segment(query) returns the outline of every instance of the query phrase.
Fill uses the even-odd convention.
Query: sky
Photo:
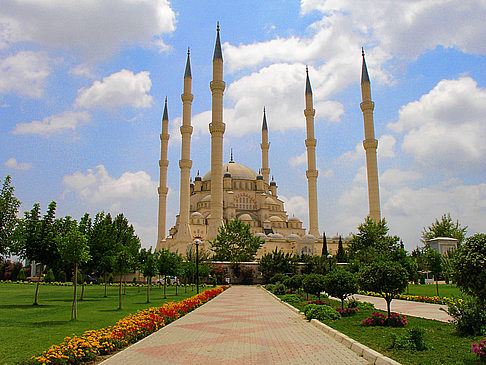
[[[379,0],[371,2],[356,0],[246,1],[139,0],[2,0],[0,19],[0,180],[9,174],[23,213],[39,202],[44,213],[51,200],[57,201],[57,218],[68,215],[78,219],[86,212],[125,213],[145,247],[156,245],[161,118],[166,95],[170,122],[167,219],[167,230],[174,224],[179,208],[181,96],[187,50],[190,46],[194,101],[192,105],[192,177],[210,169],[210,89],[216,22],[220,21],[226,88],[224,94],[224,162],[228,162],[231,147],[236,161],[257,170],[261,167],[260,133],[264,106],[267,112],[270,145],[269,165],[289,214],[301,218],[308,228],[304,103],[305,68],[308,64],[314,99],[317,146],[319,229],[329,236],[354,234],[368,212],[368,206],[360,90],[361,46],[365,51],[371,83],[378,156],[381,209],[391,233],[401,237],[408,251],[420,244],[421,231],[446,212],[468,228],[468,235],[485,231],[486,201],[486,0]]]

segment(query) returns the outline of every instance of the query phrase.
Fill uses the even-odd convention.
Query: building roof
[[[237,218],[243,221],[251,221],[253,220],[251,216],[247,213],[243,213],[245,214],[242,214]]]
[[[201,213],[196,211],[197,212],[193,212],[191,215],[191,218],[204,218],[202,214]]]
[[[230,162],[223,164],[223,171],[228,171],[233,179],[240,180],[252,180],[252,181],[256,180],[257,173],[249,167],[238,163]],[[203,181],[211,181],[211,171],[210,171],[203,176]]]
[[[272,222],[282,222],[284,221],[281,217],[277,216],[272,216],[268,219]]]

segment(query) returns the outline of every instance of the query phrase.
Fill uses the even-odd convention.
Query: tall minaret
[[[183,93],[181,97],[183,104],[182,126],[179,128],[182,136],[181,153],[181,158],[179,161],[179,166],[181,171],[180,186],[180,211],[178,232],[176,238],[177,242],[192,242],[192,237],[189,224],[190,202],[190,172],[192,165],[190,157],[191,137],[193,129],[191,125],[191,109],[193,98],[191,91],[192,87],[192,80],[190,62],[190,53],[188,48],[186,67],[185,69]]]
[[[318,228],[317,189],[317,183],[318,171],[316,167],[316,161],[315,150],[317,142],[314,136],[314,123],[315,109],[313,109],[313,96],[307,66],[306,69],[306,74],[305,107],[304,113],[306,120],[306,127],[307,139],[304,141],[307,149],[307,162],[308,168],[306,172],[306,176],[308,181],[308,193],[309,215],[309,234],[318,237],[320,236]]]
[[[223,135],[225,131],[225,125],[223,122],[223,94],[225,87],[225,83],[223,80],[223,60],[219,32],[219,21],[217,27],[217,34],[213,58],[213,79],[210,84],[210,88],[212,93],[212,121],[209,126],[209,130],[211,134],[211,215],[207,235],[207,239],[213,239],[217,237],[218,229],[223,223],[223,173],[222,169],[223,159]]]
[[[262,135],[261,149],[262,151],[262,164],[261,173],[266,184],[269,184],[269,178],[270,170],[268,160],[269,143],[268,140],[268,129],[267,125],[265,107],[263,111]]]
[[[160,171],[158,192],[159,198],[158,221],[158,232],[156,250],[163,249],[162,242],[165,238],[166,228],[166,203],[168,190],[167,183],[167,171],[169,162],[167,158],[168,154],[169,128],[169,124],[167,106],[167,98],[166,96],[162,120],[162,131],[160,135],[161,147],[161,156],[159,162]]]
[[[362,50],[362,70],[361,83],[362,103],[359,105],[363,113],[365,140],[364,138],[363,145],[365,150],[366,156],[367,173],[368,183],[369,207],[369,215],[375,222],[379,222],[381,218],[380,210],[379,191],[378,177],[377,160],[377,151],[378,142],[375,138],[373,117],[374,103],[371,99],[371,94],[370,81],[365,60],[364,50]]]

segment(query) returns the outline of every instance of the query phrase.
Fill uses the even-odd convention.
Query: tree
[[[10,185],[11,181],[11,177],[7,175],[4,180],[0,193],[0,256],[7,256],[12,252],[16,252],[14,234],[15,228],[18,222],[17,215],[19,207],[21,203],[14,195],[14,187]]]
[[[254,237],[250,230],[250,226],[237,219],[235,219],[222,225],[219,229],[216,239],[210,242],[212,249],[215,254],[214,259],[222,261],[230,261],[234,263],[249,261],[253,261],[259,248],[261,247],[264,242],[260,237]]]
[[[451,218],[450,213],[442,215],[440,222],[437,218],[434,223],[427,228],[424,227],[422,234],[422,241],[426,244],[430,240],[434,238],[441,237],[447,237],[454,238],[458,240],[458,245],[462,244],[465,238],[467,231],[468,226],[462,227],[457,219],[455,223]]]
[[[88,245],[86,236],[81,232],[78,229],[75,222],[73,222],[69,231],[65,235],[59,236],[56,239],[61,257],[66,262],[74,265],[74,294],[71,318],[71,320],[77,319],[77,283],[78,265],[87,262],[90,258]]]
[[[459,248],[457,250],[453,260],[453,267],[455,280],[457,285],[463,292],[476,298],[484,307],[486,304],[486,272],[485,268],[486,262],[486,234],[482,233],[479,233],[467,238],[465,243]]]
[[[327,245],[327,241],[326,236],[324,231],[323,234],[323,244],[321,254],[322,257],[327,257],[328,253],[329,254]]]
[[[264,254],[259,260],[259,270],[263,275],[266,282],[273,276],[278,273],[294,273],[296,268],[297,260],[294,256],[289,253],[284,253],[276,248],[271,252]]]
[[[324,287],[326,292],[330,295],[341,299],[342,309],[344,309],[344,300],[349,296],[357,292],[358,290],[358,284],[355,275],[350,272],[343,269],[339,269],[329,272],[324,278]]]
[[[166,292],[167,276],[177,276],[181,275],[183,271],[182,264],[182,256],[174,252],[172,252],[168,249],[162,249],[158,251],[157,264],[158,273],[164,277],[164,300],[166,297]]]
[[[142,273],[147,281],[147,303],[151,302],[150,301],[150,290],[152,278],[158,274],[157,263],[157,256],[154,251],[154,254],[151,247],[148,251],[143,247],[140,252],[140,257],[139,255],[140,263],[140,268]]]
[[[337,262],[344,263],[342,262],[347,262],[347,257],[344,249],[342,240],[341,236],[339,236],[338,247],[338,249],[336,257]]]
[[[360,267],[380,260],[391,261],[390,254],[395,248],[399,247],[399,236],[387,236],[388,230],[385,218],[378,222],[376,222],[368,216],[362,224],[358,228],[358,234],[354,235],[348,243],[348,251],[350,259],[358,261]]]
[[[310,275],[306,275],[302,281],[302,286],[305,292],[308,293],[318,295],[319,301],[320,299],[320,293],[325,290],[324,277],[324,275],[318,274],[308,274]]]
[[[404,291],[408,282],[408,276],[406,271],[399,263],[393,262],[379,261],[363,268],[360,272],[358,278],[358,282],[361,289],[374,292],[381,293],[387,303],[388,319],[391,315],[390,305],[393,298]]]
[[[425,252],[425,259],[428,270],[431,271],[434,276],[434,277],[436,284],[436,288],[437,296],[439,296],[438,277],[443,270],[442,265],[442,256],[440,253],[433,249],[429,247]]]

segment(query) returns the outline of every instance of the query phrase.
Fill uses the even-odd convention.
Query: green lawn
[[[435,284],[421,284],[417,285],[409,285],[408,292],[409,295],[426,296],[432,297],[437,295],[436,292],[436,288]],[[453,284],[439,284],[439,297],[446,297],[450,298],[454,297],[458,298],[460,297],[464,297],[464,294]],[[406,290],[405,292],[402,294],[406,294]]]
[[[353,317],[346,317],[336,320],[327,320],[323,322],[338,331],[345,334],[359,342],[405,365],[419,365],[466,364],[479,364],[481,363],[472,351],[472,342],[480,342],[483,337],[479,336],[473,337],[461,337],[456,334],[453,324],[407,316],[408,325],[404,328],[374,327],[366,327],[361,325],[361,321],[366,318],[371,316],[372,310],[362,310]],[[412,327],[420,327],[426,329],[426,344],[428,348],[423,351],[412,351],[401,349],[390,349],[391,339],[393,333],[399,335],[404,333],[406,329]],[[340,302],[325,299],[335,307],[340,307]],[[295,305],[302,310],[304,305]]]
[[[83,301],[78,302],[78,321],[70,321],[73,291],[73,287],[48,285],[39,287],[39,306],[33,306],[35,284],[0,283],[0,365],[13,364],[18,361],[24,360],[45,350],[52,345],[62,342],[65,337],[74,334],[80,334],[86,330],[103,328],[111,325],[128,314],[144,308],[159,306],[168,301],[178,301],[196,294],[195,289],[187,288],[187,294],[183,288],[178,289],[179,296],[175,296],[175,288],[167,288],[167,299],[163,300],[163,288],[152,287],[151,294],[151,303],[146,304],[146,287],[126,287],[126,293],[123,297],[123,309],[118,311],[118,287],[108,287],[108,297],[104,298],[104,285],[87,286]]]

